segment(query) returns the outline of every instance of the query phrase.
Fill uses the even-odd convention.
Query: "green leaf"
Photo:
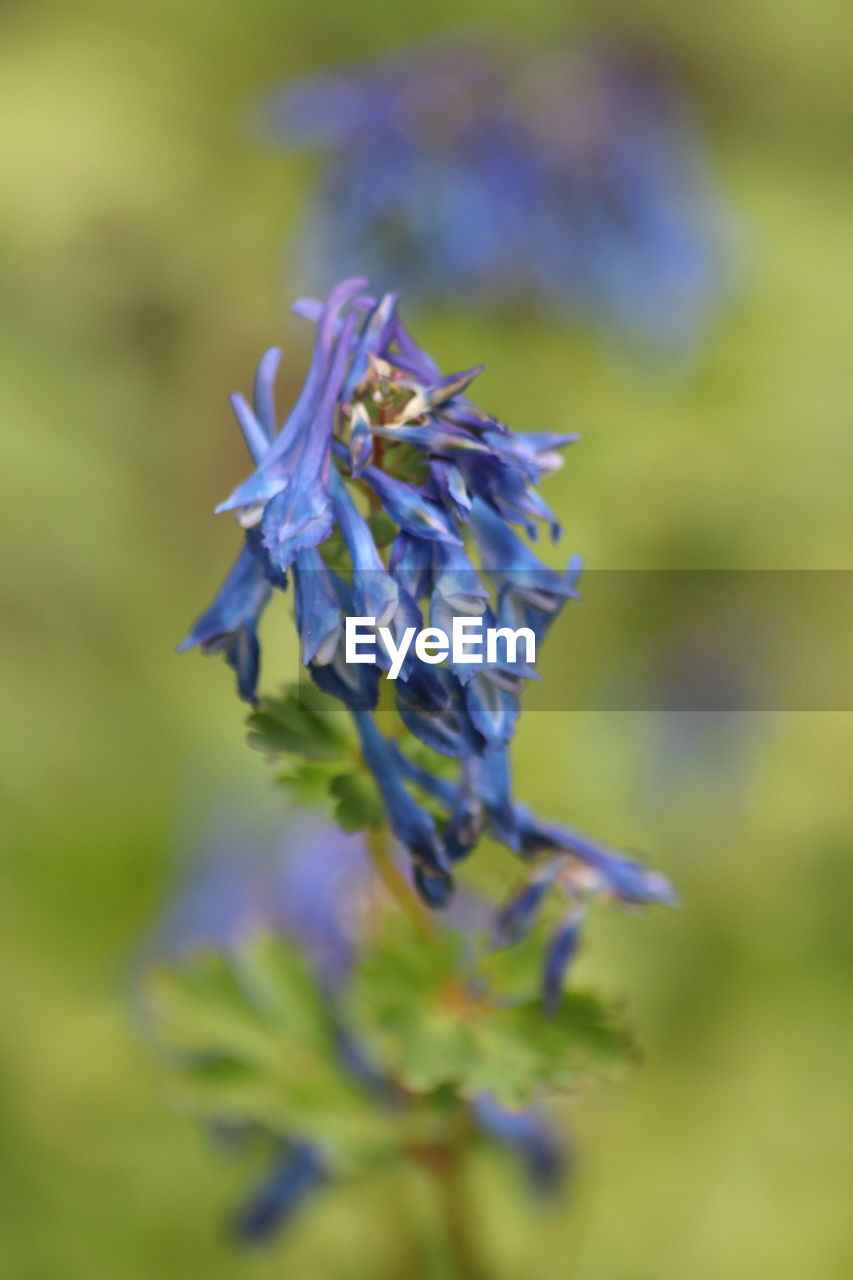
[[[404,441],[394,441],[385,436],[383,458],[383,468],[387,473],[414,485],[422,485],[429,476],[422,451]]]
[[[385,547],[392,542],[397,532],[397,527],[394,521],[383,511],[378,511],[370,515],[367,521],[377,547]]]
[[[352,573],[352,562],[349,552],[339,531],[335,529],[319,547],[320,554],[324,563],[333,571],[343,575],[349,580]]]
[[[310,807],[318,807],[328,803],[330,785],[340,768],[340,761],[325,761],[321,762],[292,760],[288,762],[288,768],[277,775],[277,782],[287,790],[294,804]]]
[[[459,939],[447,934],[425,939],[397,922],[363,963],[353,979],[349,1009],[358,1031],[385,1070],[410,1091],[423,1095],[445,1087],[466,1098],[487,1089],[506,1105],[523,1106],[545,1090],[566,1090],[592,1075],[607,1072],[631,1055],[631,1044],[611,1010],[591,994],[568,993],[554,1016],[546,1015],[540,999],[508,1000],[506,992],[488,985],[479,969],[464,966]]]
[[[263,699],[259,708],[248,716],[249,744],[256,749],[272,754],[290,753],[310,761],[340,760],[352,751],[352,740],[344,728],[341,714],[333,700],[306,682],[289,687],[282,696]]]
[[[318,990],[300,952],[280,939],[257,938],[241,946],[233,955],[198,954],[179,968],[153,974],[147,988],[147,1003],[158,1040],[169,1053],[171,1095],[177,1104],[206,1118],[250,1120],[278,1133],[309,1132],[342,1169],[385,1153],[396,1141],[391,1118],[341,1065],[337,1031],[325,996]]]
[[[329,792],[336,802],[333,813],[335,821],[346,831],[353,832],[362,830],[366,827],[380,828],[384,822],[384,810],[375,784],[370,776],[363,772],[349,772],[334,777],[329,786]]]
[[[630,1060],[634,1053],[632,1042],[617,1020],[612,1009],[590,992],[571,992],[565,995],[555,1016],[546,1014],[540,1001],[492,1009],[478,1026],[477,1055],[460,1089],[467,1097],[486,1087],[506,1106],[524,1105],[543,1089],[558,1091],[573,1089],[593,1076],[611,1076],[616,1068]]]

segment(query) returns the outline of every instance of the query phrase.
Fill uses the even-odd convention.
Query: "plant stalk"
[[[494,1280],[491,1271],[481,1256],[476,1240],[475,1221],[470,1210],[463,1144],[464,1135],[460,1134],[455,1141],[418,1148],[412,1154],[417,1163],[429,1174],[434,1185],[449,1252],[452,1256],[455,1280]]]
[[[368,827],[366,834],[367,849],[375,872],[390,895],[406,913],[420,935],[425,938],[433,937],[435,932],[434,922],[427,908],[398,868],[389,847],[387,828],[377,829]]]

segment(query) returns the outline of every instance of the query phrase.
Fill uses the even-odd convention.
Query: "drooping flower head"
[[[465,306],[513,302],[591,319],[664,344],[685,345],[695,337],[721,294],[727,218],[710,177],[690,105],[660,61],[605,43],[543,52],[489,32],[424,43],[297,82],[272,96],[266,109],[272,133],[288,146],[322,150],[325,168],[301,238],[299,258],[309,266],[310,278],[329,282],[355,270],[406,294]]]
[[[577,564],[564,573],[543,568],[512,526],[535,536],[542,520],[556,536],[560,528],[538,491],[537,481],[558,463],[557,450],[574,439],[569,435],[519,436],[471,402],[465,391],[480,368],[445,376],[411,337],[399,318],[395,295],[372,299],[363,280],[349,280],[333,290],[326,304],[296,304],[318,327],[306,383],[284,425],[277,431],[273,389],[278,353],[269,351],[258,368],[253,409],[238,395],[233,404],[257,468],[217,510],[234,511],[245,532],[243,549],[220,594],[183,644],[223,650],[237,670],[241,696],[254,700],[259,662],[256,625],[273,589],[283,590],[291,578],[303,660],[318,688],[344,702],[352,712],[363,758],[375,778],[393,832],[411,850],[418,887],[432,905],[442,905],[450,890],[450,861],[476,844],[482,812],[480,789],[500,775],[510,785],[503,759],[518,713],[518,687],[532,671],[513,654],[476,668],[407,659],[395,682],[397,710],[409,733],[440,755],[465,761],[465,803],[473,808],[463,841],[456,830],[452,849],[430,814],[415,802],[373,715],[391,655],[379,643],[372,664],[345,661],[344,616],[370,617],[393,634],[449,623],[457,616],[494,617],[484,576],[493,582],[497,620],[518,615],[539,635],[574,588]],[[484,572],[481,577],[466,547],[465,531]],[[479,769],[475,761],[493,758],[498,768]]]
[[[267,1164],[234,1223],[243,1239],[264,1239],[326,1182],[406,1158],[441,1176],[473,1140],[496,1139],[520,1155],[536,1187],[559,1185],[567,1161],[546,1114],[548,1098],[631,1050],[617,1016],[595,996],[565,989],[588,904],[599,896],[634,905],[674,901],[669,882],[626,855],[532,813],[513,796],[509,750],[526,681],[536,678],[535,653],[562,608],[577,595],[580,561],[558,570],[540,563],[531,544],[544,526],[555,541],[562,531],[538,487],[558,466],[572,434],[517,434],[474,402],[470,389],[482,366],[445,375],[403,326],[395,294],[373,296],[359,277],[338,284],[325,302],[301,301],[295,309],[317,327],[305,384],[281,427],[273,389],[280,354],[273,348],[260,361],[251,405],[239,394],[231,400],[255,467],[217,510],[234,513],[243,534],[237,564],[182,646],[222,652],[237,674],[238,692],[251,705],[250,742],[286,765],[278,780],[332,809],[336,827],[298,830],[275,855],[256,863],[245,840],[224,849],[170,916],[164,946],[181,963],[153,983],[151,1013],[183,1079],[184,1096],[212,1126],[262,1144]],[[286,592],[292,601],[305,679],[277,696],[258,699],[260,617],[270,601]],[[517,855],[526,869],[523,885],[497,911],[491,898],[454,892],[453,870],[486,835]],[[456,644],[431,653],[424,638],[483,629],[488,640],[476,666]],[[509,945],[529,934],[540,977],[526,963],[516,975]],[[367,629],[367,652],[352,651],[352,621]],[[553,889],[567,899],[555,913]]]
[[[259,658],[257,619],[271,597],[291,584],[303,664],[317,689],[348,708],[356,759],[370,774],[392,835],[409,851],[417,891],[431,907],[445,906],[452,892],[452,868],[488,834],[539,867],[541,852],[568,853],[592,869],[592,887],[633,902],[666,900],[665,881],[628,873],[621,855],[600,854],[541,825],[513,801],[508,748],[518,719],[520,689],[536,670],[507,639],[475,667],[451,655],[438,663],[402,647],[402,640],[428,625],[449,632],[458,620],[488,625],[497,636],[525,632],[539,645],[562,606],[576,595],[581,562],[573,556],[564,571],[543,566],[530,545],[543,524],[556,539],[561,527],[538,490],[540,482],[561,465],[560,451],[576,436],[544,432],[517,434],[472,401],[469,388],[482,366],[445,376],[402,324],[395,294],[372,297],[364,280],[354,279],[336,286],[325,303],[302,301],[294,309],[317,325],[314,349],[304,387],[280,430],[272,391],[279,353],[269,351],[258,366],[253,407],[236,395],[233,407],[257,467],[216,510],[234,512],[245,533],[238,564],[185,643],[223,650],[237,670],[240,695],[254,702]],[[346,617],[375,618],[376,644],[360,661],[348,661],[344,637]],[[553,966],[560,972],[572,949],[564,939]],[[381,696],[387,708],[383,720],[376,715]]]

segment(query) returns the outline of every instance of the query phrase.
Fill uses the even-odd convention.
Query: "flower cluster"
[[[246,955],[254,939],[278,939],[297,948],[331,1018],[334,1070],[402,1135],[418,1102],[372,1055],[346,1005],[354,971],[391,904],[369,858],[363,836],[348,835],[312,817],[290,822],[275,844],[267,848],[254,830],[228,820],[205,846],[184,886],[175,894],[146,948],[145,969],[166,962],[183,966],[207,952],[238,958]],[[311,1127],[318,1119],[306,1108],[298,1128],[280,1129],[252,1118],[227,1113],[206,1116],[214,1135],[226,1139],[230,1149],[261,1148],[263,1167],[232,1221],[235,1235],[246,1242],[260,1242],[287,1224],[295,1213],[336,1178],[335,1158]],[[517,1157],[535,1193],[552,1193],[561,1186],[569,1165],[566,1145],[538,1105],[507,1107],[486,1090],[479,1090],[462,1103],[467,1122],[481,1139],[504,1147]],[[442,933],[469,941],[488,926],[486,904],[462,895],[442,920]],[[459,982],[471,982],[460,963]]]
[[[708,173],[689,106],[661,65],[623,49],[601,46],[536,54],[481,35],[474,43],[461,38],[418,46],[295,83],[272,97],[267,112],[274,135],[290,147],[314,147],[325,152],[324,181],[310,208],[299,250],[313,280],[331,281],[354,270],[415,296],[464,304],[515,302],[593,319],[664,344],[683,345],[693,339],[719,298],[727,219]]]
[[[358,741],[360,759],[374,780],[389,828],[412,858],[414,882],[428,906],[443,907],[452,895],[452,869],[487,834],[531,863],[533,879],[502,917],[498,932],[507,940],[519,935],[551,887],[559,883],[570,894],[569,914],[557,929],[549,955],[546,988],[553,1000],[576,939],[583,902],[594,892],[632,903],[672,901],[672,891],[664,878],[575,832],[539,821],[513,801],[508,750],[519,712],[519,690],[536,672],[514,653],[500,651],[485,665],[431,664],[409,652],[397,681],[382,680],[391,658],[378,642],[373,663],[347,663],[343,637],[345,616],[370,616],[396,636],[427,621],[446,630],[454,617],[477,616],[511,632],[526,627],[540,640],[576,589],[580,566],[575,556],[564,571],[543,566],[527,542],[543,521],[556,539],[560,526],[538,491],[537,483],[560,465],[559,450],[576,437],[549,433],[516,434],[470,401],[466,391],[480,367],[445,376],[403,327],[393,293],[374,299],[357,278],[335,287],[326,303],[300,302],[295,309],[317,323],[316,343],[304,387],[280,431],[272,388],[280,354],[270,350],[259,363],[252,407],[239,394],[232,397],[235,413],[257,468],[217,510],[235,512],[245,531],[243,550],[214,603],[197,621],[184,645],[225,652],[244,698],[255,701],[259,663],[258,620],[271,595],[291,582],[303,663],[318,689],[347,706]]]

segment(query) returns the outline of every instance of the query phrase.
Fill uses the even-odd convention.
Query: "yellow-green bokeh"
[[[280,341],[288,393],[301,379],[307,338],[283,307],[291,292],[285,240],[304,199],[313,164],[259,147],[247,129],[246,101],[280,77],[438,30],[453,20],[497,18],[542,43],[601,28],[663,47],[698,98],[718,172],[739,221],[737,285],[690,366],[673,369],[608,347],[582,329],[516,316],[409,314],[416,332],[450,370],[486,359],[480,399],[515,427],[583,432],[547,496],[565,518],[568,542],[598,568],[849,568],[852,175],[849,9],[842,1],[728,0],[701,10],[669,0],[392,5],[385,0],[243,0],[16,0],[0,7],[2,384],[4,746],[0,782],[6,840],[2,867],[3,1023],[0,1273],[21,1280],[148,1280],[152,1276],[364,1278],[379,1274],[401,1190],[382,1184],[328,1197],[273,1254],[248,1258],[230,1251],[217,1227],[240,1182],[188,1120],[164,1107],[152,1059],[134,1029],[128,994],[132,947],[161,897],[175,852],[191,840],[211,799],[272,806],[263,762],[243,748],[240,710],[220,663],[172,653],[189,620],[215,588],[235,545],[234,525],[209,513],[246,467],[226,395],[248,385],[259,352]],[[499,1275],[581,1280],[839,1280],[851,1274],[849,1095],[853,1050],[849,1016],[850,714],[744,714],[719,749],[666,784],[655,767],[664,726],[651,714],[536,712],[523,725],[516,748],[518,790],[535,805],[646,853],[680,884],[682,910],[639,917],[597,911],[580,976],[625,996],[646,1049],[645,1067],[625,1084],[569,1109],[584,1157],[570,1204],[531,1218],[508,1170],[488,1165],[474,1172],[481,1229]],[[270,627],[267,672],[291,670],[293,647],[284,609]]]

